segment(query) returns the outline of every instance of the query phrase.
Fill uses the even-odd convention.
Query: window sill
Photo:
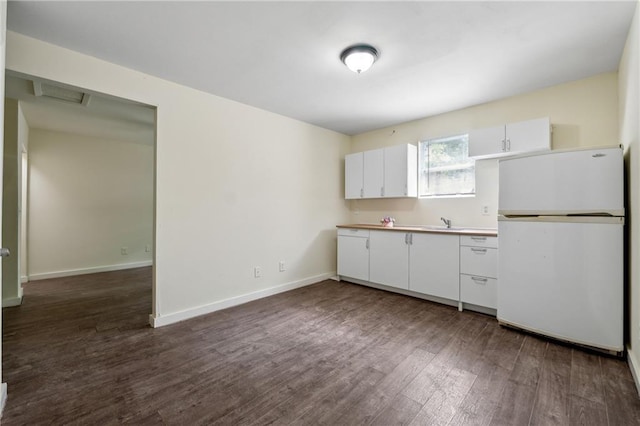
[[[419,195],[418,199],[419,198],[422,199],[432,199],[453,198],[471,198],[475,197],[476,193],[472,194],[458,194],[436,195]]]

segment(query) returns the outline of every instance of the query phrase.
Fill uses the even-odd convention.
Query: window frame
[[[476,170],[475,159],[468,157],[469,145],[469,133],[462,133],[446,136],[420,139],[418,142],[418,198],[460,198],[475,197],[476,193]],[[467,161],[458,163],[455,165],[444,167],[453,167],[453,170],[462,170],[466,168],[473,168],[473,188],[471,192],[441,193],[425,194],[423,174],[429,174],[429,162],[423,158],[425,149],[422,145],[427,144],[427,151],[429,145],[435,143],[442,143],[448,140],[453,141],[461,138],[466,138],[467,146]],[[470,161],[472,165],[466,165]]]

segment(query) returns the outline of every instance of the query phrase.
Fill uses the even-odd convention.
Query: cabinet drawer
[[[483,247],[498,248],[498,241],[497,237],[489,236],[462,235],[460,238],[460,246],[472,246]]]
[[[340,236],[348,236],[359,237],[368,238],[369,236],[369,230],[367,229],[344,228],[343,228],[338,228],[338,232],[337,235]]]
[[[460,246],[460,273],[465,274],[482,276],[484,277],[497,278],[497,249],[493,248]]]
[[[494,309],[497,309],[497,280],[493,278],[484,277],[472,275],[468,275],[460,274],[460,300],[464,303],[468,303]]]

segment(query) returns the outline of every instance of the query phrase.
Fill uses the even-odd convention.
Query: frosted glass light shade
[[[374,47],[367,45],[355,45],[346,49],[342,52],[340,57],[343,63],[351,70],[359,74],[360,73],[368,70],[378,58],[378,52]]]

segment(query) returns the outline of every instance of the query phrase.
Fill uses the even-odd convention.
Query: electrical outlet
[[[284,261],[280,261],[279,264],[279,270],[280,272],[284,272],[286,270],[285,263]]]
[[[128,255],[128,248],[126,247],[121,247],[121,255]]]
[[[260,278],[262,277],[262,273],[261,268],[262,267],[256,266],[254,268],[254,277],[256,278]]]
[[[489,215],[489,206],[487,205],[483,205],[482,208],[482,215],[487,216]]]

